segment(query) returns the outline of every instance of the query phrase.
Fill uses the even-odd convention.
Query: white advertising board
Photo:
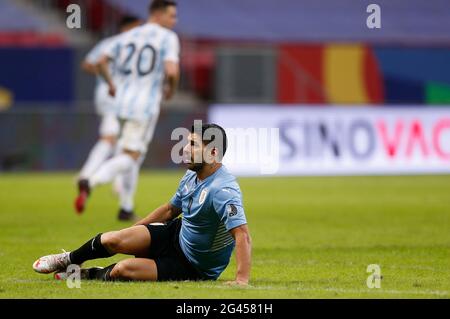
[[[450,107],[403,106],[399,107],[386,106],[366,107],[294,106],[240,105],[212,105],[209,112],[209,122],[216,123],[226,128],[229,144],[224,163],[233,174],[250,176],[259,175],[360,175],[385,174],[433,174],[450,173]]]

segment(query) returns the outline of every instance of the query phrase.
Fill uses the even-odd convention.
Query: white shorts
[[[158,118],[157,115],[150,118],[149,121],[143,122],[132,120],[125,120],[123,124],[122,132],[119,140],[118,145],[121,149],[126,150],[134,151],[143,154],[147,152],[148,145],[151,141],[153,137],[157,122]]]
[[[115,99],[109,95],[109,90],[108,86],[104,83],[103,82],[100,84],[98,84],[95,90],[94,96],[94,100],[95,106],[97,113],[102,115],[108,113],[113,113],[115,110]]]
[[[113,114],[109,114],[107,113],[101,116],[101,123],[99,129],[99,134],[101,137],[108,136],[119,136],[120,132],[120,122],[118,118]]]

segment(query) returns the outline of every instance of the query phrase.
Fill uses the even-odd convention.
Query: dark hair
[[[126,15],[122,17],[118,24],[119,29],[124,27],[130,24],[139,22],[140,20],[138,17],[130,15]]]
[[[220,153],[219,157],[219,160],[223,160],[222,159],[226,152],[227,148],[227,136],[225,130],[220,126],[216,124],[202,124],[201,128],[202,132],[202,141],[204,145],[207,145],[212,142],[218,137],[222,137],[222,144],[223,150],[218,149]],[[212,139],[205,139],[205,132],[208,131],[208,135],[210,135]],[[194,124],[191,128],[191,133],[195,133],[195,129],[196,125]]]
[[[156,11],[166,9],[167,7],[174,6],[175,6],[176,8],[177,4],[175,1],[171,0],[153,0],[151,4],[149,9],[150,13],[152,13]]]

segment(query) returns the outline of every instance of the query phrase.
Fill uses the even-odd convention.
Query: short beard
[[[198,172],[202,170],[204,168],[205,164],[204,162],[202,163],[193,163],[189,164],[188,169],[193,171],[197,173]]]

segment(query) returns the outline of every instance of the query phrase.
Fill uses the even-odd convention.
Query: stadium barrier
[[[61,107],[46,111],[40,110],[0,112],[0,167],[0,171],[44,171],[77,170],[81,168],[98,136],[98,128],[99,120],[95,112],[85,112],[73,110],[65,110]],[[171,148],[178,141],[171,141],[171,132],[178,127],[190,128],[195,118],[206,120],[206,113],[202,111],[196,112],[180,110],[171,110],[163,108],[160,115],[153,140],[149,147],[148,153],[143,166],[154,168],[176,168],[177,166],[171,159]]]

